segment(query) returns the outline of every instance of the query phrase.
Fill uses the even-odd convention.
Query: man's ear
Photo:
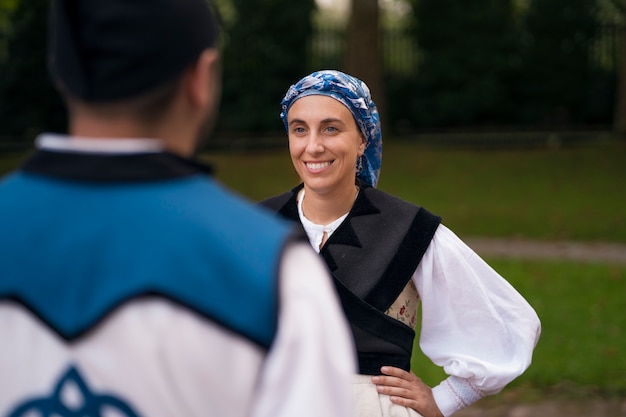
[[[202,52],[194,65],[190,68],[186,85],[187,96],[191,105],[198,108],[205,108],[214,106],[216,91],[220,86],[219,59],[219,53],[217,49],[207,49]]]

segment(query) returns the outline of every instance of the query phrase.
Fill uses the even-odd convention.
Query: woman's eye
[[[293,130],[293,132],[297,134],[301,134],[305,132],[305,129],[302,127],[295,127]]]
[[[327,128],[326,126],[326,131],[330,133],[334,133],[338,132],[338,129],[336,127],[332,126],[328,126]]]

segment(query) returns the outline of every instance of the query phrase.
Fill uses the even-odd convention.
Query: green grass
[[[542,334],[534,354],[533,363],[527,371],[512,383],[510,387],[530,386],[539,390],[565,384],[588,388],[606,395],[626,395],[626,356],[623,351],[626,346],[626,315],[624,311],[624,297],[626,293],[626,265],[587,264],[566,262],[512,261],[489,259],[489,263],[519,290],[535,309],[542,322]],[[444,376],[442,370],[434,365],[420,352],[417,343],[413,361],[413,370],[431,385],[437,384]]]
[[[443,217],[443,222],[461,236],[518,237],[547,240],[568,239],[587,241],[603,241],[626,242],[626,143],[611,143],[594,146],[554,149],[518,150],[473,150],[431,149],[389,140],[385,144],[382,171],[379,188],[422,206]],[[214,162],[217,178],[234,190],[254,201],[288,190],[299,182],[286,148],[277,150],[258,152],[205,154],[201,157]],[[21,155],[14,153],[7,155],[0,154],[0,174],[16,166]]]
[[[27,155],[28,154],[17,152],[8,152],[4,153],[0,152],[0,178],[4,174],[12,170],[17,168]]]
[[[461,236],[518,237],[546,240],[569,239],[591,241],[605,241],[626,242],[626,143],[616,143],[580,148],[477,151],[421,148],[411,144],[388,141],[385,145],[382,170],[379,188],[425,207],[443,217],[443,222]],[[206,157],[217,164],[217,176],[227,185],[255,201],[287,190],[298,183],[286,148],[278,151],[238,154],[219,154]]]
[[[546,239],[609,240],[626,242],[626,217],[622,208],[626,203],[625,183],[626,177],[626,145],[579,149],[504,151],[413,151],[405,145],[390,148],[385,155],[387,161],[381,179],[381,188],[424,206],[441,215],[445,223],[462,235],[487,236],[512,236]]]

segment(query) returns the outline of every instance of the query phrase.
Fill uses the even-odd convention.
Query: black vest
[[[346,315],[351,326],[358,353],[360,374],[378,375],[383,364],[409,370],[415,331],[404,324],[384,314],[398,297],[407,284],[431,241],[441,219],[424,209],[359,182],[360,192],[348,216],[327,241],[320,252],[331,272]],[[303,184],[288,192],[265,200],[259,203],[298,223],[297,196]]]

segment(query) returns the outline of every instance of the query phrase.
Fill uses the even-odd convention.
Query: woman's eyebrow
[[[297,119],[291,119],[293,120],[289,121],[288,125],[297,124],[306,124],[306,122],[304,120],[295,118]]]
[[[334,118],[330,117],[322,120],[319,122],[322,124],[334,123],[338,123],[345,124],[343,120],[338,118]],[[289,121],[288,125],[297,124],[308,124],[306,121],[301,119],[296,118]]]
[[[343,120],[338,118],[326,118],[321,121],[322,124],[335,123],[345,124]]]

